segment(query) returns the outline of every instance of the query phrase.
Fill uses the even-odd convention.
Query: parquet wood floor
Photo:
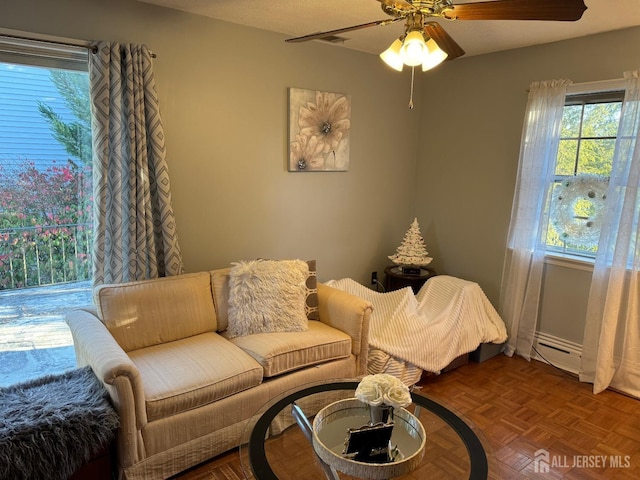
[[[475,425],[485,441],[497,477],[504,480],[519,479],[608,479],[635,480],[640,478],[640,401],[612,391],[606,391],[594,396],[590,384],[579,382],[576,378],[544,363],[500,355],[479,364],[471,363],[441,375],[424,377],[421,383],[423,393],[446,406]],[[243,478],[237,450],[233,450],[178,477],[181,480],[238,480]],[[549,472],[540,473],[544,460],[548,460]],[[453,469],[447,478],[456,478]],[[548,457],[542,457],[546,450]]]

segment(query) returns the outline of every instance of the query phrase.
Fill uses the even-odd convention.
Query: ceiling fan
[[[389,65],[400,72],[405,64],[412,67],[422,65],[423,71],[434,67],[446,59],[452,60],[466,53],[438,22],[430,21],[431,18],[443,18],[447,20],[530,20],[553,21],[578,21],[587,8],[583,0],[497,0],[460,4],[454,4],[453,0],[378,0],[381,4],[381,8],[390,18],[339,29],[312,34],[285,40],[287,42],[302,42],[317,39],[327,39],[346,32],[377,26],[383,26],[405,20],[405,29],[403,35],[398,39],[384,52],[380,56]]]

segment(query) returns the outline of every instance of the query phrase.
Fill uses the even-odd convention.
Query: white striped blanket
[[[380,349],[369,347],[368,351],[367,370],[368,374],[386,373],[400,379],[405,385],[410,386],[418,383],[422,376],[423,370],[412,363],[390,355]]]
[[[504,323],[478,284],[454,277],[441,275],[430,278],[415,296],[409,287],[386,293],[376,292],[351,279],[329,280],[326,284],[370,301],[373,306],[370,329],[369,344],[372,349],[379,349],[394,357],[411,363],[424,370],[437,373],[459,356],[474,350],[482,343],[503,343],[508,336]]]

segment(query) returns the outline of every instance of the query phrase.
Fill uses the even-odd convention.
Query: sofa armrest
[[[118,452],[120,464],[126,467],[143,459],[145,455],[140,432],[147,422],[144,390],[138,369],[126,353],[118,344],[96,315],[94,309],[87,308],[69,312],[65,319],[71,331],[78,366],[90,366],[97,377],[105,386],[120,418],[120,431],[118,437]]]
[[[318,282],[319,317],[321,322],[347,333],[352,339],[352,353],[358,358],[358,375],[366,375],[367,370],[369,324],[373,307],[371,303],[363,299],[343,291],[342,291]]]

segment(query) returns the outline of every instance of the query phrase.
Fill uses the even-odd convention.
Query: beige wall
[[[188,272],[219,267],[241,258],[318,258],[319,279],[350,277],[367,284],[371,270],[382,271],[414,216],[418,217],[436,270],[478,282],[496,306],[498,300],[506,232],[508,227],[528,85],[534,80],[567,77],[579,83],[621,77],[623,71],[640,67],[640,28],[477,57],[464,57],[418,77],[416,109],[408,110],[409,73],[398,74],[383,66],[378,57],[316,42],[286,45],[283,36],[127,0],[3,0],[0,27],[74,38],[146,43],[157,55],[155,70],[166,133],[166,141],[178,230]],[[346,93],[352,96],[351,166],[348,173],[287,173],[287,90],[288,86]],[[574,277],[564,269],[561,277],[546,280],[544,312],[554,312],[540,322],[546,332],[579,342],[582,335],[581,318],[587,294],[583,270]],[[569,297],[557,290],[569,285]]]
[[[464,58],[446,64],[423,79],[422,113],[416,196],[416,213],[425,228],[424,234],[434,256],[434,265],[438,271],[479,282],[494,305],[498,303],[507,230],[509,224],[528,86],[534,81],[567,77],[577,83],[622,78],[623,72],[640,68],[640,27],[595,36],[481,56]],[[553,277],[545,279],[545,297],[542,308],[541,330],[581,344],[589,282],[584,271],[556,267],[545,269]]]
[[[4,0],[0,27],[81,39],[100,39],[147,44],[158,56],[154,63],[163,119],[177,225],[187,271],[221,267],[241,258],[317,258],[319,279],[350,277],[367,283],[372,270],[382,271],[413,217],[413,194],[419,113],[407,110],[408,80],[383,66],[378,57],[316,42],[299,45],[285,44],[284,36],[127,0]],[[345,173],[288,173],[286,167],[287,153],[287,87],[295,87],[351,94],[352,114],[350,169]]]

